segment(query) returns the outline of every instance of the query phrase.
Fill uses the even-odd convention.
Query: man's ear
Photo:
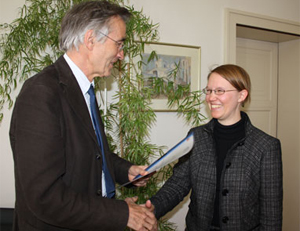
[[[248,95],[248,91],[245,89],[243,89],[243,90],[239,92],[239,96],[240,94],[238,102],[244,102]]]
[[[89,30],[85,33],[84,40],[84,45],[88,48],[86,49],[92,50],[94,46],[95,40],[95,39],[94,35],[93,30]]]

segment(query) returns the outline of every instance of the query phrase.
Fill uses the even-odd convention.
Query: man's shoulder
[[[50,65],[46,67],[42,70],[26,80],[26,84],[30,85],[31,84],[46,84],[50,86],[52,85],[50,84],[56,84],[60,81],[59,79],[62,74],[64,74],[64,71],[68,69],[67,68],[68,66],[62,56],[57,61]]]

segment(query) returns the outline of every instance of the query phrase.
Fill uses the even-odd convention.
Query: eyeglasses
[[[216,95],[223,95],[225,92],[236,91],[238,90],[231,90],[217,89],[214,90],[205,88],[202,90],[204,94],[209,95],[211,95],[213,91]]]
[[[117,41],[113,39],[107,35],[101,32],[100,33],[106,37],[114,42],[115,42],[115,43],[117,46],[119,52],[123,50],[125,46],[124,42],[122,41],[123,42]]]

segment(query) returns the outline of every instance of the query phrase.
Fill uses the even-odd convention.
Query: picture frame
[[[165,76],[172,65],[172,63],[176,62],[181,63],[183,68],[181,68],[179,75],[179,79],[182,84],[190,84],[190,92],[200,90],[200,75],[201,53],[201,46],[193,46],[176,44],[166,43],[157,43],[153,42],[145,44],[144,49],[144,54],[142,54],[142,60],[145,64],[142,68],[142,75],[146,78],[150,75]],[[169,108],[167,104],[168,101],[167,98],[152,98],[151,102],[151,106],[154,111],[175,111],[177,108]],[[155,51],[157,55],[159,60],[154,60],[147,64],[147,60],[152,51]],[[160,74],[165,71],[166,73]]]

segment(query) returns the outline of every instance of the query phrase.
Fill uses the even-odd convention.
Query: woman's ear
[[[248,95],[248,91],[245,89],[239,92],[239,98],[238,102],[244,102]]]

